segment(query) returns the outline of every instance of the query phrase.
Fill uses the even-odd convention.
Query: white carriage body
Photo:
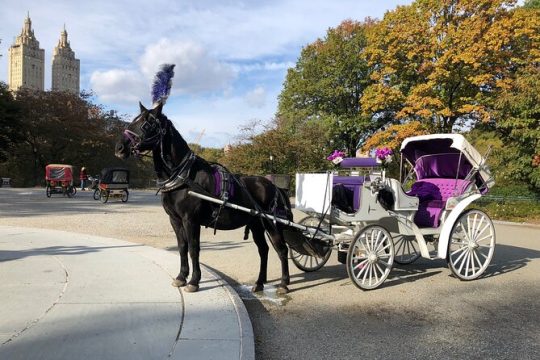
[[[383,224],[392,235],[415,236],[422,257],[446,259],[451,232],[458,218],[471,203],[479,198],[495,184],[483,156],[460,134],[436,134],[406,138],[401,147],[401,155],[413,165],[417,180],[409,192],[404,191],[400,181],[385,177],[385,173],[372,166],[369,172],[363,175],[344,177],[337,176],[334,172],[310,174],[296,174],[296,208],[309,214],[325,215],[333,224],[337,224],[336,246],[347,237],[339,236],[340,231],[351,229],[348,241],[352,239],[352,234],[369,225],[378,223]],[[332,206],[332,188],[342,180],[353,194],[354,212],[347,212]],[[383,206],[378,196],[382,190],[392,195],[394,203],[390,209]],[[435,238],[438,242],[435,257],[429,253],[426,237]],[[438,199],[431,199],[429,191],[438,193]],[[414,193],[415,184],[418,192]]]

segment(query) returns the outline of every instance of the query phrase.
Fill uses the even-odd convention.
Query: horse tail
[[[276,188],[278,192],[281,199],[282,204],[284,205],[284,209],[286,212],[287,219],[292,221],[293,220],[292,207],[289,197],[288,193],[289,192],[284,189],[282,189],[276,186]]]

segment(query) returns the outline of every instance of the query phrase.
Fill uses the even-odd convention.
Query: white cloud
[[[158,69],[160,64],[167,63],[176,64],[173,86],[181,94],[198,94],[206,92],[212,92],[227,89],[231,81],[236,77],[236,73],[231,66],[212,57],[202,45],[191,41],[173,41],[165,38],[158,41],[158,43],[147,46],[144,53],[139,62],[142,71],[146,76],[151,78]]]
[[[115,69],[105,71],[95,71],[91,76],[90,81],[92,88],[100,99],[105,102],[111,102],[132,103],[139,100],[144,93],[148,91],[148,83],[145,78],[143,78],[140,72],[127,70]]]
[[[247,104],[251,107],[257,108],[261,108],[265,106],[266,102],[266,93],[265,89],[261,86],[257,86],[256,88],[250,91],[246,94],[244,98]]]

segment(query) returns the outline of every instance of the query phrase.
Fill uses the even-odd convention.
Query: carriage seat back
[[[467,188],[471,185],[471,181],[458,179],[440,178],[428,178],[417,181],[413,184],[410,191],[406,194],[410,196],[415,196],[419,198],[419,206],[414,219],[416,225],[422,228],[429,227],[438,227],[441,214],[446,205],[446,201],[451,197],[458,196],[464,193]]]
[[[346,190],[347,202],[352,208],[355,212],[359,209],[360,205],[360,201],[361,189],[364,182],[364,176],[333,176],[333,187],[343,186]],[[334,201],[334,195],[333,198]],[[337,207],[340,208],[340,206]]]

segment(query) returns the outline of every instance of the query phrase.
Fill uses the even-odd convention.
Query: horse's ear
[[[156,117],[160,116],[162,113],[163,106],[163,102],[162,101],[158,101],[157,105],[153,108],[153,111]]]
[[[140,110],[141,113],[148,111],[147,110],[141,102],[139,102]]]

